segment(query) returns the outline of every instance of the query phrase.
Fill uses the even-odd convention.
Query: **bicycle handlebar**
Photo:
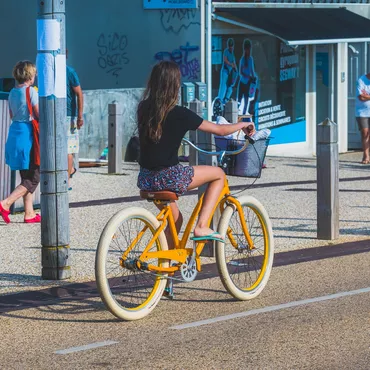
[[[254,144],[255,141],[247,135],[245,135],[245,143],[242,148],[232,151],[225,150],[219,151],[214,151],[212,152],[204,150],[198,147],[193,143],[184,137],[182,140],[188,144],[198,151],[204,154],[209,155],[222,155],[220,156],[229,155],[236,155],[242,152],[246,149],[249,144]]]

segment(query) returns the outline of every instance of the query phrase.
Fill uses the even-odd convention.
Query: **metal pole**
[[[197,145],[200,145],[201,148],[207,150],[212,150],[212,146],[208,139],[211,139],[211,135],[207,135],[199,131],[190,131],[190,141]],[[200,153],[194,149],[190,147],[189,161],[190,166],[200,165],[212,165],[212,157]],[[203,107],[202,102],[196,99],[189,103],[189,109],[191,110],[203,118]],[[213,242],[207,242],[204,247],[202,253],[203,256],[213,257],[214,253]],[[203,185],[198,188],[198,200],[202,195],[206,191],[208,184],[207,185]],[[217,227],[218,222],[217,212],[214,217],[210,226],[211,228],[215,226]]]
[[[207,118],[210,122],[212,119],[212,113],[211,109],[212,103],[212,0],[206,0],[206,58],[206,73],[207,95]]]
[[[122,138],[119,127],[118,116],[122,116],[122,112],[119,112],[120,106],[114,103],[108,105],[108,173],[115,174],[122,174]]]
[[[206,81],[205,75],[206,75],[206,55],[205,51],[206,47],[205,37],[206,31],[206,24],[205,20],[206,8],[205,0],[200,0],[200,37],[201,43],[200,41],[201,46],[200,50],[201,56],[201,81],[204,82]]]
[[[338,143],[338,129],[336,123],[327,118],[324,122],[320,123],[317,127],[317,239],[332,240],[339,238],[339,166]]]
[[[37,30],[37,47],[38,51],[37,60],[39,91],[40,131],[41,163],[41,208],[42,214],[41,233],[42,255],[42,279],[57,280],[69,278],[71,274],[69,263],[69,244],[70,240],[69,225],[68,178],[66,120],[66,77],[65,32],[65,0],[37,0],[38,7]]]

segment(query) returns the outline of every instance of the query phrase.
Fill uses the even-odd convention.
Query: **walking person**
[[[356,120],[361,134],[363,153],[362,164],[370,164],[370,138],[369,134],[370,124],[370,72],[358,78],[356,86],[357,96],[355,108]]]
[[[71,184],[71,180],[77,169],[73,165],[74,157],[79,151],[79,131],[84,124],[83,117],[83,94],[78,76],[75,70],[71,67],[67,65],[66,74],[67,72],[67,126],[68,148],[68,169],[69,183],[68,190],[72,190]],[[67,55],[68,57],[68,50]]]
[[[20,170],[21,182],[9,196],[0,202],[0,214],[4,222],[10,224],[10,208],[14,202],[23,196],[24,208],[25,212],[24,217],[24,223],[41,223],[41,216],[35,213],[33,206],[33,199],[32,195],[38,186],[40,179],[39,129],[37,121],[39,117],[38,94],[36,90],[32,87],[36,74],[36,65],[29,61],[20,61],[15,66],[13,70],[13,76],[16,81],[16,85],[10,92],[8,100],[9,108],[9,113],[12,120],[5,148],[5,152],[6,164],[13,170]]]

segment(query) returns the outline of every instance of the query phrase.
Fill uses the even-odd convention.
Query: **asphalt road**
[[[175,285],[175,299],[171,301],[163,299],[149,317],[135,322],[117,321],[103,306],[95,291],[94,283],[78,284],[36,292],[0,297],[0,368],[7,369],[290,369],[370,369],[370,240],[354,243],[278,253],[269,283],[260,296],[250,302],[238,302],[232,299],[224,289],[211,263],[194,283]]]

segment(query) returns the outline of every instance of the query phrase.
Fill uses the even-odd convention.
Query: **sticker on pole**
[[[60,22],[55,19],[37,19],[37,50],[42,51],[55,51],[60,49]]]
[[[144,5],[144,9],[193,9],[198,8],[198,0],[144,0],[143,5]]]
[[[38,73],[38,79],[39,97],[46,97],[54,94],[54,56],[49,53],[43,53],[37,55],[36,61],[36,65]]]
[[[55,57],[55,90],[54,95],[58,98],[66,98],[67,93],[66,78],[66,55],[65,55],[60,54]]]
[[[39,53],[36,60],[36,64],[38,72],[38,81],[39,97],[47,97],[53,95],[57,98],[66,98],[66,55],[59,55],[55,56],[50,53]]]

